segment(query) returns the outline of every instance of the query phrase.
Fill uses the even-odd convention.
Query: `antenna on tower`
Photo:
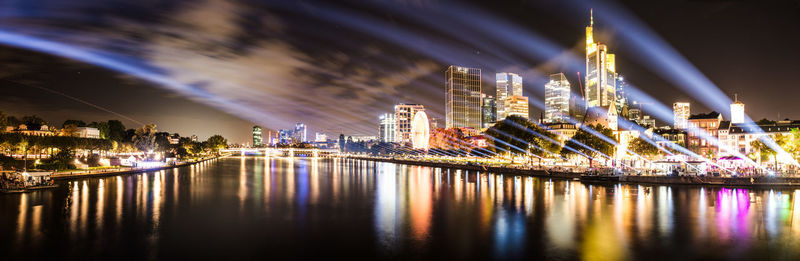
[[[590,26],[593,26],[593,8],[590,8]]]
[[[733,94],[735,95],[735,102],[738,102],[738,93]]]

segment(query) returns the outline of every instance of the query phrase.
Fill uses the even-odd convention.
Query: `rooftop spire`
[[[593,8],[590,8],[590,26],[593,26]]]

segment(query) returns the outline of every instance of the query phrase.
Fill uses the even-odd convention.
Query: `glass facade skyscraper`
[[[550,74],[548,83],[545,84],[545,116],[544,120],[546,123],[567,122],[569,115],[570,89],[570,85],[563,73]]]
[[[614,54],[609,53],[606,45],[594,41],[593,36],[593,16],[590,20],[590,26],[586,27],[586,69],[585,82],[586,108],[595,107],[601,107],[608,108],[615,107],[616,99],[616,77],[615,58]]]
[[[480,129],[482,124],[481,95],[481,69],[456,66],[448,66],[446,73],[446,102],[445,106],[446,120],[446,128],[470,127],[476,129]]]
[[[262,134],[262,130],[260,126],[253,126],[252,134],[253,136],[253,147],[257,147],[262,145],[262,138],[263,140]]]
[[[494,124],[497,121],[496,116],[496,101],[494,97],[489,95],[484,94],[482,100],[482,128],[488,128]]]
[[[379,137],[382,142],[396,142],[397,121],[394,113],[385,113],[379,117],[380,122],[379,129]]]
[[[505,118],[508,114],[507,104],[508,100],[507,98],[511,96],[522,96],[522,79],[519,75],[512,73],[504,72],[496,73],[496,105],[497,107],[496,120],[501,120]]]

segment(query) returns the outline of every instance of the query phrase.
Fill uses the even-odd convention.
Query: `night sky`
[[[579,93],[577,72],[584,74],[584,28],[589,22],[589,7],[594,7],[596,40],[605,43],[617,57],[617,69],[631,85],[669,107],[676,101],[692,101],[692,114],[718,110],[729,101],[713,93],[731,96],[737,92],[752,119],[800,118],[796,75],[800,68],[800,1],[765,3],[758,1],[635,1],[613,2],[575,1],[344,1],[62,1],[23,0],[0,3],[0,111],[17,116],[36,114],[59,126],[66,118],[90,121],[120,119],[130,128],[153,122],[161,130],[205,138],[216,133],[241,143],[250,141],[250,127],[255,123],[271,129],[289,128],[296,122],[305,122],[313,132],[377,135],[377,116],[401,102],[423,104],[433,117],[444,118],[444,71],[449,64],[481,68],[485,92],[494,93],[494,73],[504,71],[522,74],[526,95],[531,97],[532,118],[540,117],[545,79],[550,73],[565,72],[575,92]],[[650,36],[627,28],[639,28],[654,33]]]

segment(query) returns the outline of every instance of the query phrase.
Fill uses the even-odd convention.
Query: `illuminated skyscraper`
[[[605,108],[614,107],[616,103],[616,83],[615,60],[614,54],[609,53],[606,45],[601,43],[595,42],[593,38],[593,17],[590,16],[590,26],[586,27],[586,70],[585,81],[586,107],[603,107]]]
[[[418,111],[424,111],[424,106],[419,104],[406,104],[402,103],[395,106],[395,117],[396,123],[395,128],[395,138],[394,142],[408,143],[411,142],[412,121],[414,116]]]
[[[508,97],[513,95],[522,96],[522,79],[519,75],[512,73],[503,72],[499,73],[496,73],[496,101],[497,111],[496,120],[500,120],[504,119],[507,115],[508,111],[507,106]]]
[[[262,145],[262,130],[260,126],[253,126],[252,134],[253,136],[253,147],[257,147]]]
[[[477,130],[481,128],[482,115],[481,108],[481,70],[476,68],[469,68],[457,66],[449,66],[446,72],[446,128],[470,127]]]
[[[380,122],[379,133],[379,137],[382,142],[396,142],[396,131],[397,121],[394,113],[385,113],[379,117]]]
[[[673,127],[675,129],[686,129],[688,126],[688,119],[691,115],[690,110],[690,103],[682,102],[675,102],[673,105],[673,110],[674,116]]]
[[[735,94],[735,101],[730,105],[731,115],[731,123],[744,123],[745,106],[742,102],[738,100],[738,94]]]
[[[507,116],[517,115],[529,120],[529,101],[528,97],[515,95],[507,97],[508,102],[507,103]]]
[[[549,82],[545,84],[545,116],[544,120],[546,123],[567,122],[569,115],[570,89],[570,85],[563,73],[558,73],[556,74],[551,74],[550,77]]]
[[[483,128],[488,128],[494,124],[497,120],[496,111],[496,102],[494,97],[488,95],[482,94],[482,112],[483,116],[482,121]]]
[[[294,130],[292,134],[292,138],[297,142],[307,142],[307,128],[305,124],[301,123],[296,123],[295,126]]]

